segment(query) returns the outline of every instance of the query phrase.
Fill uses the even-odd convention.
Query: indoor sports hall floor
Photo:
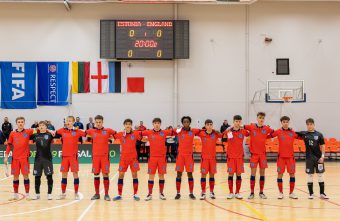
[[[299,162],[297,166],[297,176],[296,193],[300,196],[298,200],[287,199],[288,177],[284,175],[285,200],[277,200],[276,173],[275,163],[270,163],[266,178],[265,192],[268,196],[268,200],[261,200],[257,197],[251,201],[245,198],[249,193],[249,169],[246,165],[246,172],[243,176],[242,191],[245,200],[227,200],[228,187],[226,181],[226,163],[218,163],[219,174],[217,174],[215,192],[217,196],[216,200],[208,199],[204,201],[197,200],[193,201],[188,199],[187,194],[188,189],[185,175],[182,184],[182,200],[174,201],[175,191],[175,179],[174,164],[169,164],[166,179],[165,193],[168,199],[164,201],[159,200],[157,192],[158,184],[155,185],[154,200],[147,202],[143,201],[147,190],[146,164],[141,164],[140,183],[140,189],[139,194],[143,200],[136,202],[132,200],[132,180],[129,173],[125,180],[123,195],[124,199],[118,202],[94,201],[89,200],[93,194],[93,178],[90,172],[90,165],[81,165],[80,182],[81,201],[73,201],[73,180],[69,176],[68,199],[63,201],[54,200],[46,201],[46,185],[44,177],[42,184],[42,199],[38,201],[27,201],[23,199],[11,203],[7,200],[10,196],[12,189],[12,178],[0,177],[0,220],[35,220],[62,221],[83,220],[145,220],[145,216],[150,220],[183,220],[187,221],[206,220],[315,220],[340,220],[340,195],[339,191],[340,183],[339,178],[340,162],[326,162],[326,192],[331,198],[327,201],[316,198],[310,201],[308,197],[303,162]],[[112,198],[117,192],[117,164],[112,164],[111,185],[110,193]],[[195,193],[198,198],[200,192],[199,175],[199,164],[196,164],[195,183]],[[58,171],[55,175],[54,196],[59,194],[60,175]],[[34,181],[31,177],[31,196],[34,191]],[[316,182],[313,187],[316,194],[320,190]],[[23,193],[22,179],[21,181],[19,193]],[[0,168],[0,174],[4,174],[4,167]],[[55,165],[57,171],[60,165]]]

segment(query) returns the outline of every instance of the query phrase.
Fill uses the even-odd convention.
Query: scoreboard
[[[189,21],[177,20],[101,20],[101,58],[105,58],[127,60],[159,60],[182,59],[189,58]]]

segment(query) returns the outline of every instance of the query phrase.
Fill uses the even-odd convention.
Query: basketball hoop
[[[293,97],[291,96],[283,96],[282,99],[284,102],[285,103],[291,103],[293,99]]]

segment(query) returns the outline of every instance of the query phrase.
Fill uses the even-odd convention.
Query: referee
[[[313,174],[316,172],[318,176],[318,180],[320,189],[320,199],[329,199],[324,190],[325,188],[323,174],[325,171],[324,163],[325,151],[325,144],[323,134],[315,130],[315,124],[313,119],[310,118],[306,120],[307,131],[297,132],[298,136],[303,139],[306,147],[306,169],[309,194],[310,194],[309,199],[314,199],[313,184]]]
[[[48,188],[48,200],[52,200],[53,179],[52,177],[53,171],[53,167],[51,149],[51,144],[54,137],[51,133],[48,132],[47,127],[47,122],[43,121],[39,121],[39,133],[32,135],[32,139],[36,144],[36,154],[35,158],[33,174],[35,177],[35,188],[36,196],[34,200],[40,200],[40,190],[42,171],[43,171],[47,178]]]

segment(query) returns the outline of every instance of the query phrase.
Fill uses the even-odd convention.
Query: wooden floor
[[[326,193],[331,197],[328,201],[317,199],[311,200],[307,199],[306,176],[304,172],[304,162],[299,162],[297,168],[297,179],[296,192],[299,196],[299,200],[288,199],[288,176],[284,176],[285,200],[277,200],[276,171],[275,163],[270,163],[266,181],[265,192],[268,196],[268,200],[261,200],[257,197],[253,200],[246,199],[249,192],[249,168],[246,166],[246,172],[243,176],[242,194],[245,198],[244,200],[227,200],[226,196],[228,192],[226,180],[226,166],[223,162],[218,165],[215,192],[217,196],[217,200],[193,201],[188,199],[187,195],[188,187],[185,176],[182,185],[182,200],[174,201],[175,191],[175,179],[174,164],[169,164],[166,178],[165,193],[168,198],[165,202],[158,199],[158,194],[153,194],[155,199],[150,202],[143,201],[138,202],[132,201],[132,180],[130,174],[126,177],[123,194],[124,200],[117,202],[93,201],[89,200],[93,193],[93,178],[90,172],[90,165],[81,165],[80,182],[80,190],[82,198],[79,202],[73,200],[73,179],[69,176],[68,199],[63,201],[54,200],[46,201],[46,183],[43,177],[42,199],[38,201],[26,201],[23,197],[18,201],[10,203],[7,199],[11,196],[12,188],[12,178],[0,177],[0,220],[39,220],[58,221],[65,220],[69,221],[76,220],[150,220],[183,220],[187,221],[206,220],[340,220],[340,178],[340,162],[326,162]],[[141,165],[139,194],[143,200],[147,192],[147,186],[146,163]],[[117,192],[117,165],[112,163],[111,186],[110,194],[112,198]],[[199,175],[199,164],[196,164],[195,183],[195,191],[197,198],[200,192]],[[54,176],[55,182],[54,196],[60,194],[60,175],[58,171]],[[31,193],[34,193],[34,180],[31,176]],[[21,179],[19,193],[23,193],[23,183]],[[319,188],[316,182],[314,188],[315,192],[319,193]],[[155,182],[155,193],[157,192],[159,182]],[[0,167],[0,174],[4,174],[4,168]],[[59,165],[55,165],[58,170]]]

